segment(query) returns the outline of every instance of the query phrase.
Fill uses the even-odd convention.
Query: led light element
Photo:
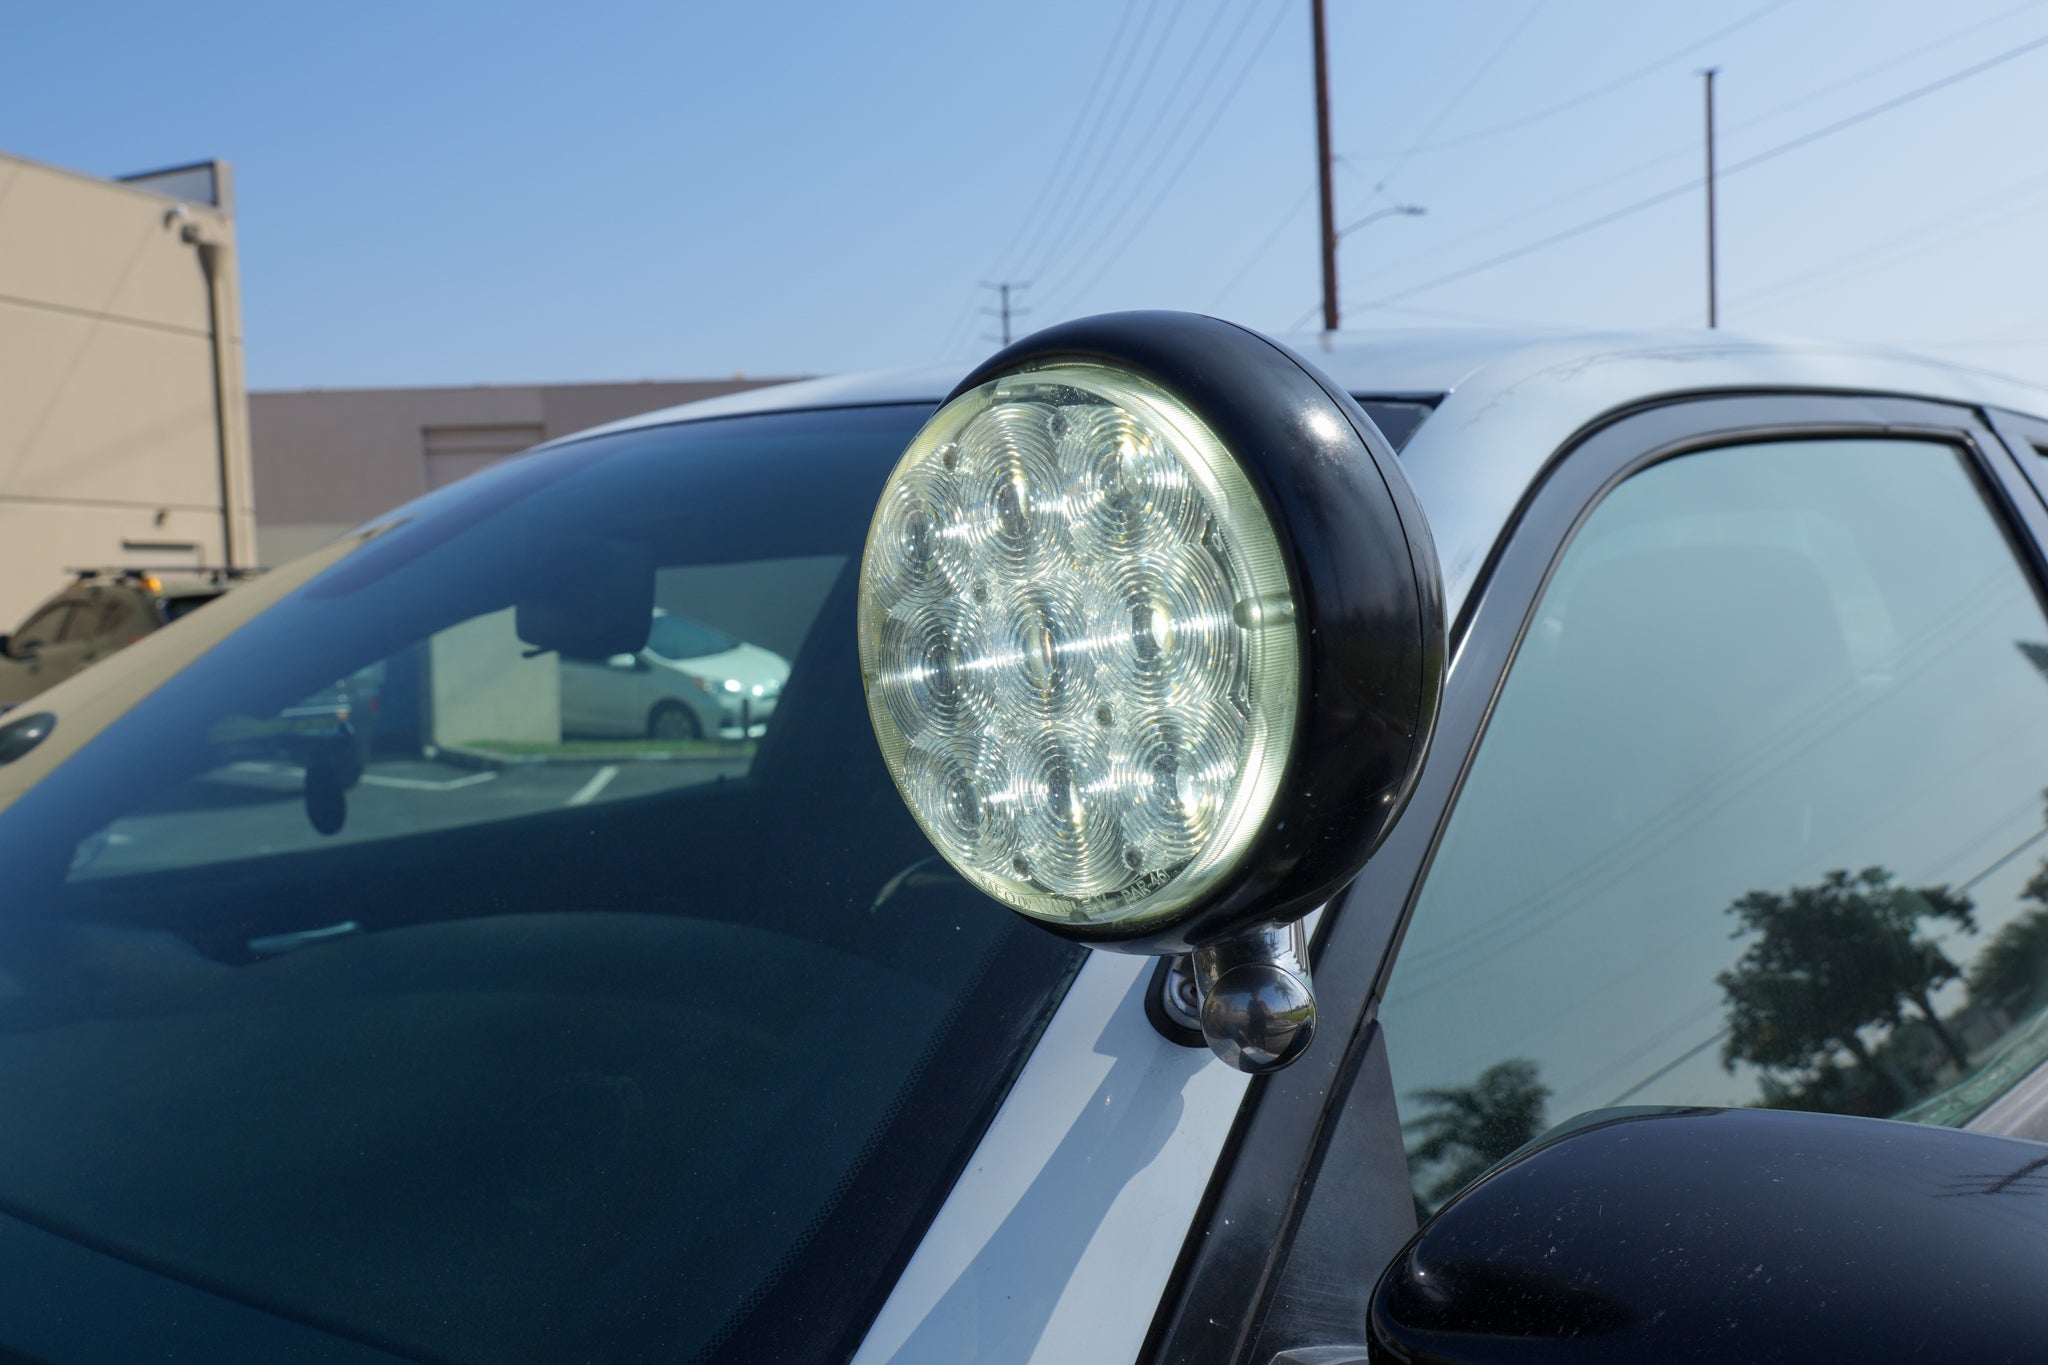
[[[962,393],[927,422],[890,476],[871,526],[862,567],[859,644],[869,708],[887,765],[912,812],[944,857],[981,890],[1030,916],[1067,925],[1135,931],[1169,918],[1217,884],[1251,843],[1273,803],[1294,736],[1301,683],[1301,629],[1280,543],[1262,499],[1210,425],[1163,388],[1108,364],[1065,360],[1007,374]]]

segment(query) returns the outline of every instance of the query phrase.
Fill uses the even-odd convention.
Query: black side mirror
[[[7,633],[0,633],[0,656],[9,656],[10,652],[11,635]]]
[[[2048,1360],[2048,1316],[2041,1303],[2048,1272],[2048,1146],[1911,1124],[1776,1110],[1613,1110],[1586,1116],[1517,1153],[1447,1205],[1396,1258],[1375,1289],[1370,1312],[1371,1359],[1419,1365],[1517,1365],[1521,1362],[2024,1360]]]

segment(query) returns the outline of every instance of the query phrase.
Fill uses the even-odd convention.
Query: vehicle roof
[[[1898,350],[1849,343],[1774,338],[1705,330],[1630,332],[1415,329],[1277,337],[1344,388],[1359,395],[1442,398],[1402,453],[1402,463],[1429,518],[1444,575],[1448,609],[1455,615],[1514,508],[1555,451],[1581,429],[1618,407],[1680,394],[1774,391],[1885,393],[2048,415],[2048,388]],[[955,364],[824,378],[745,391],[636,417],[599,430],[618,431],[710,417],[859,405],[940,401],[969,367]]]

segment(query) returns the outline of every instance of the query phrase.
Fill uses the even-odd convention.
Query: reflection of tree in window
[[[2042,906],[2006,924],[1969,968],[1968,981],[1973,1001],[2002,1011],[2013,1019],[2028,1015],[2042,1003],[2048,987],[2048,863],[2027,882],[2022,897]]]
[[[1441,1167],[1421,1195],[1430,1204],[1440,1203],[1482,1174],[1488,1168],[1538,1135],[1544,1129],[1544,1107],[1551,1091],[1540,1082],[1535,1062],[1515,1057],[1490,1066],[1468,1086],[1413,1091],[1410,1098],[1428,1105],[1430,1109],[1403,1125],[1420,1133],[1420,1139],[1407,1153],[1412,1166]]]
[[[1937,943],[1920,932],[1923,920],[1946,921],[1975,932],[1971,901],[1943,887],[1912,889],[1895,885],[1891,872],[1874,866],[1856,874],[1833,870],[1816,886],[1795,887],[1785,893],[1752,892],[1728,908],[1742,923],[1737,936],[1755,935],[1733,967],[1717,976],[1728,1005],[1729,1033],[1723,1048],[1723,1064],[1751,1063],[1776,1076],[1779,1088],[1766,1101],[1797,1101],[1813,1092],[1827,1092],[1829,1106],[1884,1113],[1937,1079],[1915,1080],[1892,1053],[1877,1054],[1863,1036],[1867,1029],[1898,1029],[1908,1003],[1919,1010],[1919,1019],[1957,1068],[1968,1069],[1969,1057],[1932,1002],[1933,990],[1962,974]],[[1840,1054],[1846,1053],[1860,1074],[1844,1076]]]

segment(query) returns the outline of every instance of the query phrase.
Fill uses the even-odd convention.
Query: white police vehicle
[[[561,441],[399,510],[61,685],[0,729],[0,1358],[49,1361],[1362,1361],[2040,1358],[2048,1222],[2027,1200],[2047,1177],[2048,964],[2048,392],[1900,355],[1720,335],[1264,338],[1207,318],[1134,313],[1061,325],[975,369],[812,382],[716,399]],[[789,659],[788,683],[762,731],[685,747],[564,737],[561,664],[637,653],[659,610]],[[377,748],[351,787],[248,739],[334,677],[381,669]]]

